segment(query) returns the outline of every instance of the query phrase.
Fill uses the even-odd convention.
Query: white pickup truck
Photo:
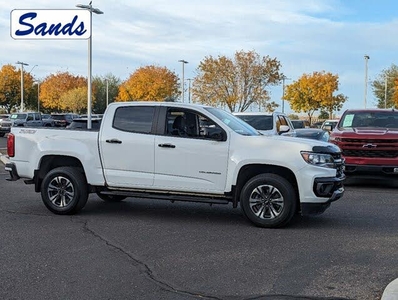
[[[320,214],[344,193],[343,181],[345,177],[343,171],[343,162],[339,148],[333,144],[311,140],[280,136],[264,136],[242,120],[218,108],[198,105],[166,102],[121,102],[110,104],[105,112],[99,131],[49,128],[23,128],[13,127],[7,141],[9,161],[5,167],[12,181],[23,178],[27,184],[33,184],[48,209],[57,214],[75,214],[85,206],[89,193],[96,193],[104,201],[120,201],[128,197],[199,202],[214,204],[231,204],[235,209],[239,203],[245,216],[256,225],[262,227],[280,227],[286,225],[295,214]]]

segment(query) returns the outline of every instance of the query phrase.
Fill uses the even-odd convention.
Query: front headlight
[[[308,163],[316,166],[323,167],[331,168],[335,168],[335,162],[333,157],[329,154],[306,152],[302,151],[301,154],[304,160]]]

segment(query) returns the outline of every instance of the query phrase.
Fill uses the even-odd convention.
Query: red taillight
[[[9,157],[14,157],[15,155],[15,136],[11,133],[10,132],[7,136],[7,153]]]

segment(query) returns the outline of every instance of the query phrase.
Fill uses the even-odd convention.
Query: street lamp
[[[180,60],[178,61],[182,63],[182,101],[184,104],[184,65],[188,63],[189,62],[184,60]]]
[[[364,56],[365,60],[365,82],[364,99],[364,106],[366,109],[367,103],[367,92],[368,76],[368,60],[371,58],[367,55]]]
[[[282,113],[284,113],[284,102],[285,100],[284,101],[285,89],[285,80],[291,80],[291,78],[288,78],[284,75],[283,74],[282,81]]]
[[[37,87],[37,99],[38,97],[37,104],[37,111],[40,112],[40,100],[39,96],[40,92],[40,81],[38,80],[36,81]]]
[[[192,102],[191,101],[191,83],[192,79],[190,78],[188,79],[187,79],[189,83],[188,92],[188,103]]]
[[[92,125],[91,118],[91,108],[92,86],[92,65],[91,67],[92,62],[92,31],[88,39],[88,80],[87,78],[88,84],[88,91],[87,110],[87,114],[88,118],[87,123],[87,129],[91,129]],[[77,4],[76,7],[89,10],[90,12],[90,26],[91,32],[92,30],[92,13],[99,14],[103,14],[103,12],[97,8],[93,8],[92,5],[92,1],[90,1],[89,5],[87,5]]]
[[[28,66],[29,64],[19,61],[17,61],[16,64],[20,64],[21,66],[21,104],[20,111],[23,112],[24,110],[24,91],[23,87],[24,83],[23,72],[23,66]]]
[[[110,80],[106,79],[106,107],[108,106],[109,102],[109,81]]]

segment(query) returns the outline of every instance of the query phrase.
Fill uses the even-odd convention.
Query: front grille
[[[362,139],[346,138],[342,138],[341,141],[345,143],[365,144],[370,144],[368,143],[375,144],[389,144],[398,143],[398,140],[388,139],[390,140],[384,139]]]
[[[379,158],[394,158],[398,157],[398,151],[396,150],[355,150],[349,149],[351,150],[343,150],[343,155],[349,157],[360,157]]]
[[[343,169],[344,171],[344,159],[342,157],[341,153],[335,153],[331,154],[334,159],[335,165],[335,169],[337,170],[336,175],[336,177],[340,178],[340,177],[344,176]]]

